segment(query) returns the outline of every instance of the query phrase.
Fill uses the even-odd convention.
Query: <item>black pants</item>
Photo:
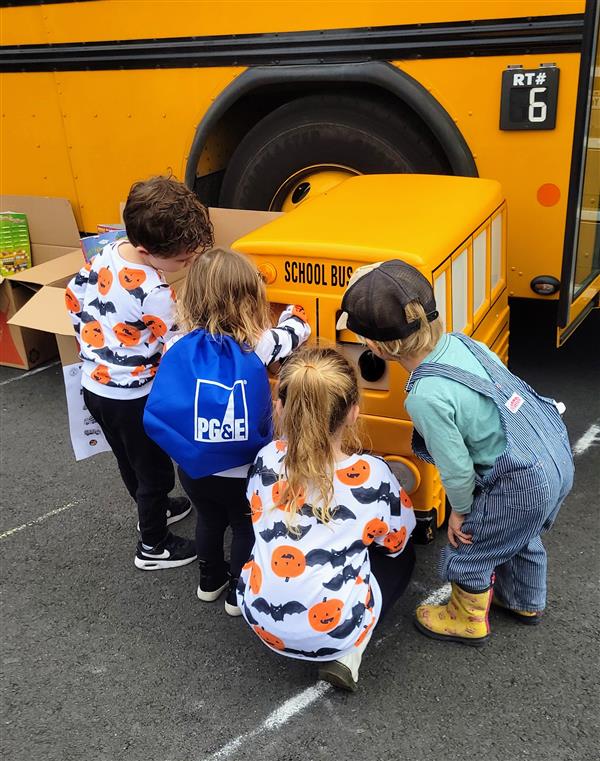
[[[376,579],[382,592],[382,607],[379,624],[405,591],[411,578],[415,562],[415,553],[413,541],[409,539],[403,552],[395,558],[389,557],[385,553],[378,551],[374,545],[369,546],[369,554],[372,574]]]
[[[209,476],[197,479],[190,478],[180,467],[178,473],[181,484],[197,511],[196,544],[198,559],[213,567],[218,568],[224,565],[223,539],[226,528],[230,525],[232,532],[232,539],[230,557],[230,571],[233,578],[238,578],[242,567],[250,556],[254,543],[254,535],[246,493],[246,479],[217,476]]]
[[[83,395],[86,406],[100,426],[116,458],[124,484],[137,505],[141,537],[144,544],[154,546],[164,539],[167,533],[166,513],[168,506],[168,495],[175,485],[174,469],[170,457],[153,441],[147,436],[143,427],[143,414],[147,396],[129,400],[119,400],[102,397],[84,388]]]

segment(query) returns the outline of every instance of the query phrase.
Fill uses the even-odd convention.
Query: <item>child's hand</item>
[[[466,544],[472,544],[472,540],[471,535],[466,534],[461,531],[462,524],[466,516],[452,511],[449,516],[447,533],[450,544],[454,547],[458,547],[458,542]]]

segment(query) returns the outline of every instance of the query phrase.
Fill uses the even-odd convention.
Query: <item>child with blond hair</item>
[[[411,504],[384,460],[362,452],[355,425],[359,414],[359,391],[355,370],[341,354],[330,348],[303,349],[286,362],[280,374],[276,412],[280,438],[261,449],[250,471],[247,494],[251,506],[255,540],[251,558],[244,566],[237,591],[244,618],[264,644],[283,656],[319,662],[319,677],[343,689],[356,691],[361,658],[378,621],[406,589],[415,562],[411,534],[416,522]]]
[[[437,466],[452,509],[448,523],[449,544],[442,552],[441,575],[452,584],[451,598],[446,605],[421,605],[416,612],[416,625],[420,632],[432,638],[480,646],[490,637],[488,609],[493,602],[523,624],[538,624],[546,603],[546,554],[540,535],[552,526],[564,499],[572,487],[573,463],[567,432],[554,400],[540,396],[518,377],[512,374],[486,346],[460,333],[444,333],[430,283],[417,269],[400,260],[392,260],[357,270],[344,294],[338,327],[353,330],[379,358],[400,363],[409,373],[405,406],[414,424],[413,451],[422,459]]]
[[[225,609],[230,616],[240,616],[235,590],[242,566],[249,557],[253,542],[252,526],[245,491],[248,470],[258,450],[272,438],[272,404],[267,368],[290,354],[310,336],[310,329],[301,306],[289,306],[281,313],[277,326],[273,327],[264,283],[255,265],[246,256],[227,249],[214,248],[200,257],[190,266],[178,304],[178,325],[187,335],[173,342],[163,358],[146,411],[144,422],[148,433],[178,464],[181,484],[197,510],[196,547],[200,568],[197,597],[204,602],[213,602],[227,589]],[[227,526],[233,531],[229,564],[225,563],[223,541]]]

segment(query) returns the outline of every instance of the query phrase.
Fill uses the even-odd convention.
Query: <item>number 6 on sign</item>
[[[550,130],[555,128],[558,102],[559,70],[554,64],[542,64],[538,69],[525,69],[519,64],[514,64],[502,72],[501,100],[500,105],[500,130]]]
[[[529,101],[528,118],[530,122],[543,122],[546,120],[547,112],[547,104],[543,101],[536,101],[536,95],[545,93],[547,89],[546,87],[535,87],[530,90],[529,97]]]

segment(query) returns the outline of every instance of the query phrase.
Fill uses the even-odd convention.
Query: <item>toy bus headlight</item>
[[[257,267],[259,274],[262,279],[267,285],[272,284],[276,280],[277,276],[277,271],[275,267],[271,263],[267,262],[262,262]]]
[[[409,460],[405,458],[397,456],[387,456],[385,460],[401,485],[408,494],[414,493],[419,488],[421,477],[418,468]]]
[[[378,357],[371,350],[365,350],[360,356],[358,360],[358,364],[361,376],[365,381],[372,383],[379,381],[384,375],[386,368],[386,364],[384,360]]]

